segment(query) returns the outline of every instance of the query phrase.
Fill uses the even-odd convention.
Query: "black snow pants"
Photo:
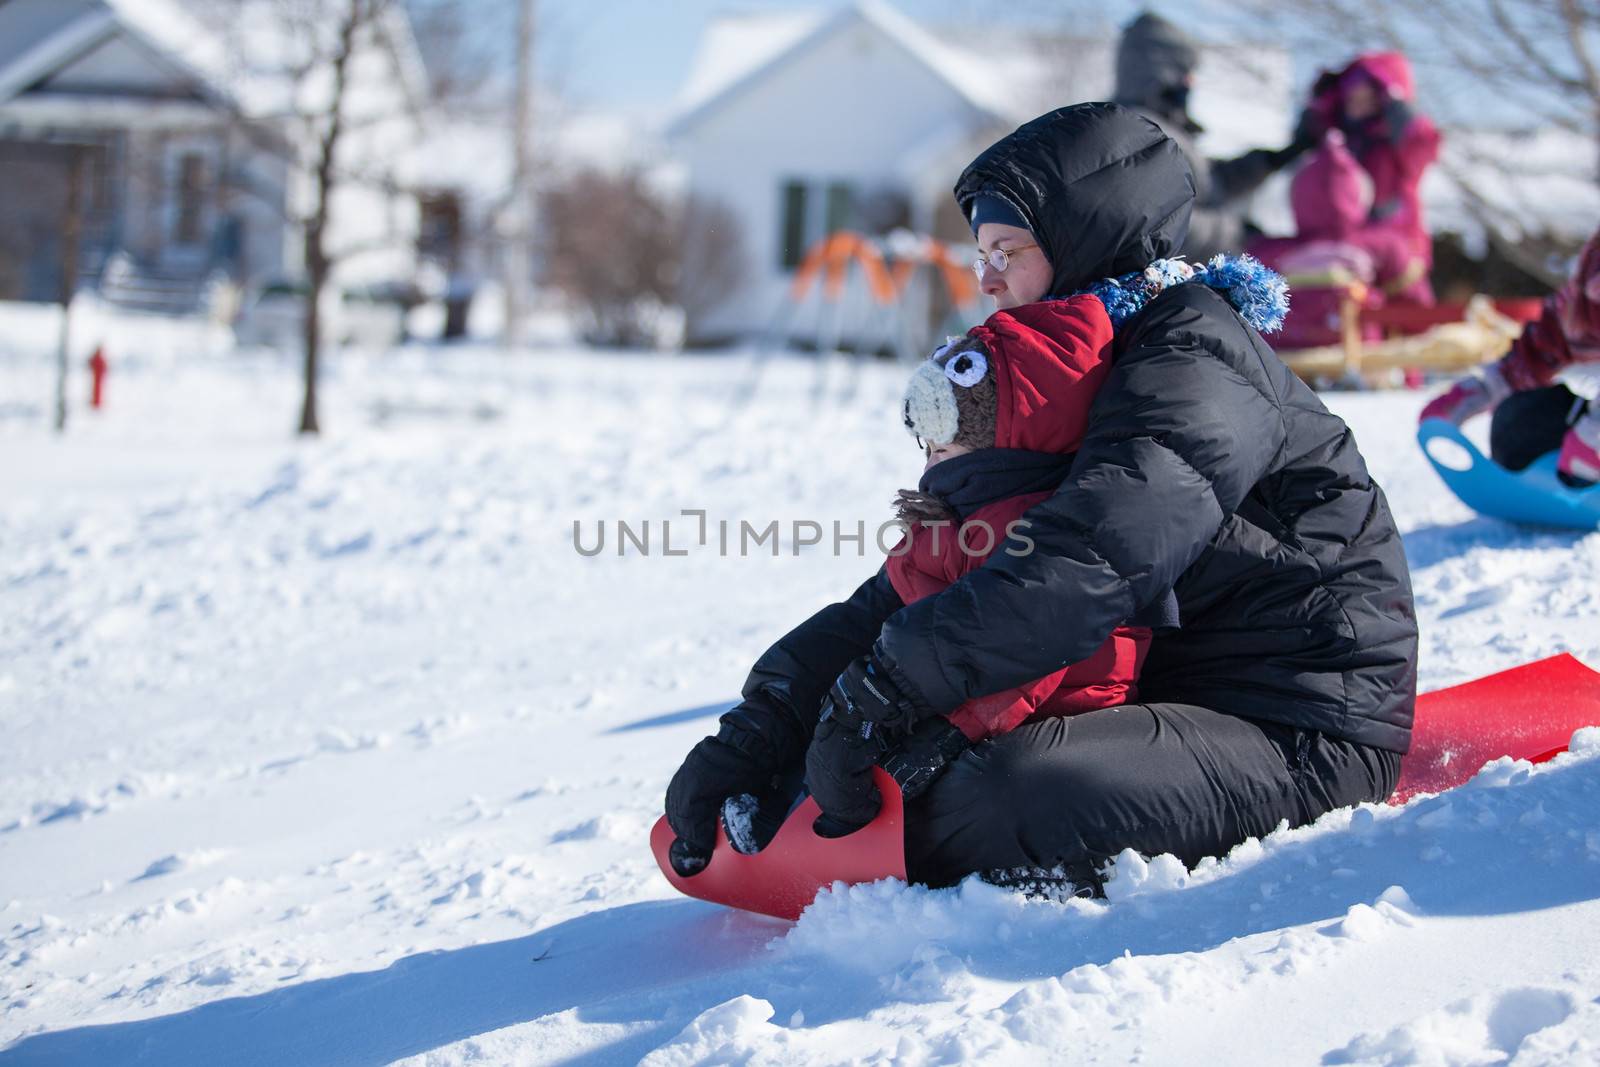
[[[1010,733],[975,745],[906,808],[907,867],[910,880],[943,887],[975,872],[1002,884],[1032,886],[1048,871],[1081,893],[1099,895],[1105,864],[1127,847],[1149,856],[1170,852],[1190,867],[1205,856],[1221,856],[1249,837],[1265,835],[1282,822],[1298,827],[1335,808],[1388,798],[1398,779],[1400,754],[1288,726],[1240,718],[1193,705],[1160,703],[1131,705],[1027,723]]]
[[[1559,449],[1567,429],[1584,408],[1584,402],[1565,386],[1557,385],[1513,394],[1496,406],[1492,417],[1490,440],[1491,459],[1512,472],[1523,470],[1541,456]]]

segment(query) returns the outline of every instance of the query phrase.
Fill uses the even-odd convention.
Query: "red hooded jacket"
[[[1077,451],[1086,428],[1092,400],[1111,369],[1112,326],[1099,299],[1085,295],[999,311],[969,333],[984,342],[997,385],[996,447],[1062,454]],[[1137,700],[1137,677],[1152,636],[1149,628],[1120,626],[1091,657],[1023,686],[967,701],[948,717],[972,741],[1006,732],[1032,717],[1065,716]],[[1039,492],[1000,499],[976,509],[955,529],[914,524],[887,561],[888,576],[905,604],[941,591],[1006,546],[1009,526],[1051,493]]]

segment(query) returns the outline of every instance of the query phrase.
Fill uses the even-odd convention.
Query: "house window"
[[[196,153],[186,153],[180,158],[177,187],[178,209],[174,241],[179,244],[194,245],[202,243],[203,237],[202,230],[206,169],[204,157]]]
[[[452,269],[458,265],[462,235],[462,208],[460,195],[452,191],[426,193],[420,197],[420,213],[418,251],[424,257]]]
[[[857,198],[854,186],[844,182],[810,183],[799,180],[786,180],[781,187],[780,265],[785,270],[794,270],[815,242],[832,233],[857,227]]]
[[[830,234],[843,230],[855,228],[855,198],[853,186],[835,181],[827,186],[825,203],[826,207],[825,234]]]
[[[781,199],[780,264],[784,270],[793,270],[799,265],[807,249],[808,228],[806,224],[807,192],[806,183],[799,181],[786,181],[782,187]]]

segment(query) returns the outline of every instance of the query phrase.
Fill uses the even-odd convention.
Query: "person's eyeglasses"
[[[1003,248],[995,248],[985,256],[981,256],[972,263],[972,269],[981,282],[986,264],[998,273],[1003,273],[1007,268],[1011,257],[1022,251],[1039,248],[1038,244],[1028,244],[1007,249]]]

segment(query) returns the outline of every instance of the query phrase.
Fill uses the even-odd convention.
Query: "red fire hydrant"
[[[97,410],[102,407],[104,396],[104,383],[108,368],[108,363],[104,355],[103,346],[97,346],[88,363],[92,381],[91,407]]]

